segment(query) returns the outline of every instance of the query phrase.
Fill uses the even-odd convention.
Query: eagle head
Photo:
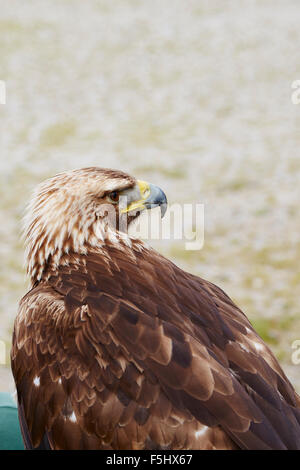
[[[33,284],[41,279],[48,264],[57,265],[64,254],[71,253],[85,254],[89,247],[99,247],[108,241],[113,242],[129,241],[127,230],[130,223],[144,210],[159,206],[163,217],[167,207],[167,200],[163,191],[155,185],[137,179],[121,171],[92,167],[63,172],[43,182],[37,187],[29,204],[24,219],[24,234],[26,250],[26,268]]]

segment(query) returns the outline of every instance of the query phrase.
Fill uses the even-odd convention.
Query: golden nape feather
[[[32,288],[21,300],[14,328],[11,356],[13,372],[17,390],[20,422],[26,449],[300,449],[300,400],[272,353],[255,331],[246,317],[222,290],[211,283],[184,271],[142,242],[129,237],[125,229],[142,210],[158,206],[164,211],[167,201],[162,190],[119,171],[96,168],[88,168],[62,173],[40,185],[34,195],[25,220],[25,235],[27,266]]]

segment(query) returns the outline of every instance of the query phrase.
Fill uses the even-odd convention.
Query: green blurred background
[[[28,287],[23,268],[23,248],[20,239],[20,222],[32,188],[43,179],[65,169],[94,165],[118,168],[159,185],[166,191],[170,202],[200,202],[205,204],[205,244],[201,251],[186,251],[183,242],[155,243],[155,247],[181,266],[221,286],[247,314],[261,335],[273,349],[292,382],[300,389],[300,365],[292,365],[292,341],[300,338],[299,296],[300,224],[299,216],[300,158],[299,106],[291,104],[292,82],[299,78],[300,6],[298,0],[105,0],[42,0],[1,0],[0,19],[0,79],[5,80],[7,90],[6,105],[0,105],[0,335],[9,353],[11,333],[18,302]],[[0,368],[0,390],[13,390],[9,366]]]

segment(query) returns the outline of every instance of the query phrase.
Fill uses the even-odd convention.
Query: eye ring
[[[119,192],[117,191],[111,191],[113,192],[109,193],[108,198],[109,198],[111,202],[116,203],[119,201]]]

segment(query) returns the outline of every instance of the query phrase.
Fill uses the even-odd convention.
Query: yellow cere
[[[149,183],[148,183],[144,181],[138,180],[137,182],[139,187],[142,199],[143,200],[147,199],[149,197],[150,193],[150,188]]]

